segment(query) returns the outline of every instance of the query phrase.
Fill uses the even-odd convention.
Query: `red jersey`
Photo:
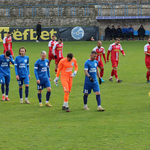
[[[8,37],[7,36],[3,38],[3,41],[4,51],[8,51],[6,50],[12,51],[12,37],[10,37],[12,36]]]
[[[150,54],[150,44],[146,44],[144,47],[144,52],[146,52]],[[150,56],[149,55],[145,55],[145,61],[150,61]]]
[[[97,52],[97,57],[96,59],[99,63],[99,61],[103,61],[101,59],[102,54],[106,64],[106,60],[104,47],[102,47],[98,48],[98,46],[96,47],[92,50]]]
[[[49,40],[48,48],[49,46],[49,50],[52,54],[52,51],[53,47],[56,42],[56,41],[51,40],[50,42]]]
[[[117,61],[119,60],[119,49],[123,55],[124,53],[124,52],[122,48],[121,44],[116,45],[115,43],[114,43],[110,45],[108,51],[107,56],[107,60],[109,60],[109,54],[111,51],[111,60],[114,61],[114,60]]]
[[[63,56],[62,52],[63,54],[63,43],[59,44],[58,42],[54,44],[52,52],[54,56],[55,54],[57,57],[58,58],[62,58]]]

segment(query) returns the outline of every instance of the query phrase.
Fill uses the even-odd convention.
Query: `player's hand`
[[[99,84],[103,83],[102,82],[100,77],[99,80]]]
[[[40,80],[37,80],[37,84],[40,84]]]
[[[58,85],[58,79],[60,78],[56,77],[54,80],[54,83],[57,87]]]
[[[51,82],[51,78],[49,78],[50,83]]]
[[[57,59],[57,57],[58,56],[54,55],[55,59]]]
[[[125,54],[122,55],[125,57]]]
[[[77,72],[75,70],[75,72],[71,74],[72,79],[74,76],[75,78],[75,76]]]
[[[19,80],[19,76],[17,75],[16,74],[16,79]]]
[[[90,75],[89,77],[90,81],[93,82],[94,82],[94,80]]]
[[[6,59],[10,59],[10,57],[6,56],[5,57]]]
[[[106,61],[109,62],[109,60]]]
[[[31,79],[31,77],[32,76],[28,75],[29,79]]]

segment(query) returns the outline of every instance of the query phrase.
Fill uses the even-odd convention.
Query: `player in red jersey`
[[[144,48],[145,58],[145,62],[147,69],[147,74],[146,75],[147,79],[147,83],[150,83],[149,79],[150,75],[150,37],[147,42],[149,43],[145,45]]]
[[[98,67],[99,67],[101,71],[100,72],[100,77],[102,82],[106,82],[102,79],[104,72],[104,66],[101,58],[102,54],[105,62],[106,64],[106,60],[104,47],[102,47],[102,43],[100,40],[97,42],[97,46],[92,50],[97,52],[97,56],[96,60],[98,61]]]
[[[56,38],[55,34],[54,36],[53,34],[52,38],[51,42],[50,40],[48,45],[49,49],[49,55],[48,53],[49,66],[51,61],[53,59],[55,59],[55,58],[52,52],[53,47],[56,42],[55,40]]]
[[[55,68],[55,75],[57,73],[58,65],[59,61],[64,58],[63,55],[63,40],[60,38],[56,44],[55,42],[55,46],[54,44],[52,52],[55,58],[55,65],[56,63]]]
[[[111,51],[111,60],[113,69],[111,73],[111,75],[109,79],[109,81],[114,81],[112,80],[113,76],[114,74],[118,83],[122,82],[123,81],[118,79],[117,69],[119,58],[119,49],[123,55],[124,57],[125,55],[125,54],[120,43],[120,39],[118,38],[116,38],[115,43],[111,44],[109,47],[107,55],[107,62],[109,62],[109,55]]]
[[[11,32],[8,32],[6,37],[3,38],[3,43],[4,49],[3,53],[4,55],[6,51],[9,50],[14,60],[14,54],[12,48],[12,41]]]

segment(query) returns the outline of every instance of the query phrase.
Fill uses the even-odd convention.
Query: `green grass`
[[[71,111],[69,114],[61,110],[63,102],[63,89],[60,82],[57,88],[52,81],[51,83],[52,91],[50,101],[53,106],[52,108],[43,107],[39,109],[38,105],[36,80],[34,74],[34,64],[37,59],[40,58],[40,51],[45,49],[48,53],[48,42],[42,42],[38,43],[32,42],[13,42],[13,50],[16,57],[18,54],[18,50],[21,46],[25,46],[27,50],[27,54],[30,59],[30,71],[31,75],[30,86],[29,100],[31,103],[30,105],[24,104],[20,104],[18,88],[19,89],[15,76],[14,69],[11,69],[11,75],[10,90],[9,94],[10,102],[4,102],[0,101],[0,149],[11,150],[50,150],[54,149],[67,150],[79,149],[84,150],[97,150],[101,149],[112,150],[150,150],[150,132],[149,127],[150,121],[149,117],[150,107],[150,100],[148,96],[149,88],[149,84],[146,83],[146,70],[144,57],[144,46],[147,41],[123,41],[121,43],[126,55],[124,58],[120,52],[120,57],[118,69],[118,77],[124,81],[121,83],[117,83],[114,77],[114,82],[108,82],[112,68],[110,62],[105,64],[104,77],[105,82],[100,86],[101,92],[102,106],[107,110],[104,112],[97,112],[97,104],[94,92],[90,96],[89,94],[88,103],[89,111],[83,110],[83,96],[84,74],[84,63],[89,57],[91,50],[96,46],[96,42],[64,42],[64,57],[68,52],[72,52],[77,60],[79,68],[78,72],[73,81],[73,85],[69,100],[69,107]],[[53,82],[55,76],[54,71],[54,61],[51,62],[51,78]],[[106,52],[109,46],[112,42],[102,42]],[[42,92],[43,102],[45,104],[46,89]],[[0,45],[1,53],[3,52],[2,42]]]

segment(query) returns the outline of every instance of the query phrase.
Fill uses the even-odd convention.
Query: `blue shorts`
[[[51,82],[50,84],[49,78],[41,80],[40,79],[40,84],[37,84],[37,90],[42,90],[44,88],[51,87]]]
[[[3,76],[1,73],[0,76],[0,84],[9,84],[10,82],[10,76]]]
[[[24,77],[26,78],[20,78],[19,76],[19,80],[16,81],[18,81],[18,85],[21,86],[23,85],[23,81],[25,85],[26,84],[29,85],[29,76]]]
[[[83,93],[88,94],[90,94],[92,89],[93,89],[94,92],[100,92],[100,90],[98,82],[97,81],[95,82],[90,82],[92,83],[86,82],[84,84],[84,88]]]

